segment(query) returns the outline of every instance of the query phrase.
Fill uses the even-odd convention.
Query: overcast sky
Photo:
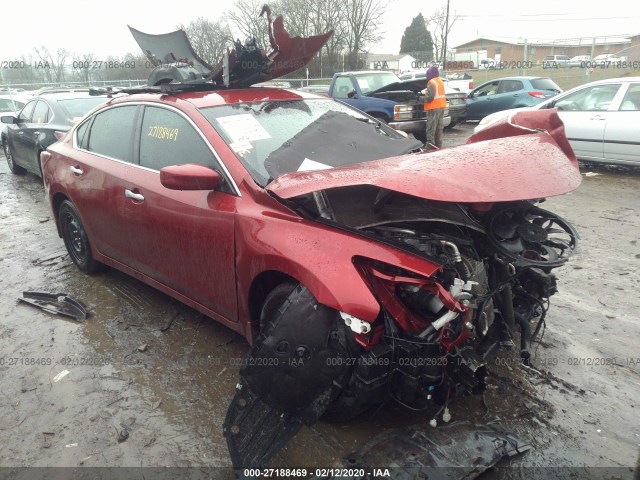
[[[127,24],[147,33],[163,33],[174,30],[177,24],[186,23],[200,16],[216,20],[221,11],[230,8],[232,2],[225,2],[221,8],[212,2],[196,0],[181,0],[177,2],[163,3],[157,0],[110,0],[98,2],[89,0],[64,0],[60,5],[42,0],[4,0],[2,28],[3,40],[0,47],[0,62],[10,60],[22,54],[33,53],[33,47],[45,45],[52,51],[65,48],[75,53],[94,53],[97,59],[103,60],[110,54],[121,55],[127,52],[139,53],[139,49],[127,29]],[[477,0],[451,0],[450,7],[451,16],[460,15],[450,33],[449,45],[454,46],[481,36],[507,37],[517,40],[526,37],[530,39],[554,39],[640,33],[640,1],[608,0],[595,12],[595,4],[579,0],[558,1],[540,0],[523,5],[512,0],[495,0],[488,2]],[[372,49],[376,53],[398,53],[401,36],[413,17],[421,12],[427,17],[440,6],[446,4],[446,0],[430,2],[410,0],[390,0],[382,28],[386,39]]]

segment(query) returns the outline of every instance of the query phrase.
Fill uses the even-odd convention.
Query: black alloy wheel
[[[90,243],[75,206],[70,201],[66,200],[60,205],[58,215],[61,233],[67,250],[72,260],[79,270],[85,273],[93,273],[101,270],[102,264],[95,260],[92,255]]]

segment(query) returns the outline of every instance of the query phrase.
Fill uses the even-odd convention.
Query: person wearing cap
[[[427,140],[426,145],[430,147],[434,146],[440,148],[442,147],[444,114],[446,106],[446,100],[444,83],[439,76],[439,71],[436,66],[432,66],[427,71],[427,89],[424,107],[426,114],[426,138]]]

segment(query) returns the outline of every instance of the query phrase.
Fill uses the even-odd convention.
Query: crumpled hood
[[[557,114],[557,109],[521,112],[494,124],[469,138],[465,145],[422,154],[411,154],[323,170],[307,171],[282,174],[265,188],[280,198],[287,199],[321,190],[359,185],[371,185],[426,199],[451,202],[496,202],[534,199],[564,194],[577,188],[581,181],[578,163],[564,133],[564,126]]]
[[[394,82],[384,86],[376,90],[371,91],[366,95],[374,95],[378,93],[393,91],[412,91],[418,93],[426,88],[426,83],[427,83],[425,78],[419,78],[421,79],[416,79]]]

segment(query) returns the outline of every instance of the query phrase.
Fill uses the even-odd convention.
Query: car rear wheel
[[[25,169],[15,163],[13,156],[7,141],[5,140],[3,143],[3,148],[5,157],[7,161],[10,171],[14,174],[21,174],[25,173]]]
[[[93,273],[102,269],[103,265],[93,258],[89,240],[78,213],[72,202],[64,200],[59,209],[58,216],[61,233],[67,250],[72,260],[79,270],[85,273]]]

